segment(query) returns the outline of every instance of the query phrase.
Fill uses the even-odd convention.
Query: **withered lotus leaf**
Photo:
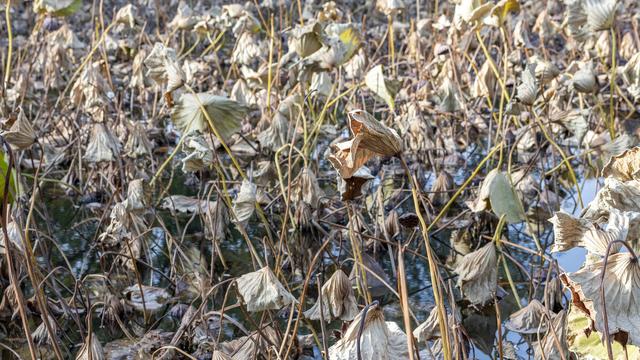
[[[481,305],[492,299],[497,290],[497,255],[494,242],[490,242],[481,248],[464,256],[455,269],[455,273],[459,275],[457,283],[466,298],[474,305]]]
[[[296,301],[295,297],[287,291],[268,266],[257,271],[248,273],[243,275],[236,280],[238,290],[247,307],[247,311],[254,312],[269,310],[277,310]]]
[[[312,320],[321,320],[322,317],[326,321],[337,318],[346,321],[350,321],[357,315],[358,309],[354,293],[348,276],[339,268],[322,287],[322,312],[320,308],[321,304],[319,300],[308,310],[304,313],[306,317]]]
[[[349,126],[354,137],[348,141],[332,145],[333,152],[328,159],[344,179],[349,179],[362,166],[371,158],[376,155],[381,156],[395,156],[402,152],[402,141],[395,130],[391,129],[375,119],[373,116],[362,110],[355,110],[348,113]]]
[[[329,348],[329,358],[336,360],[351,360],[358,359],[357,350],[357,342],[360,342],[361,360],[404,360],[409,358],[407,347],[407,340],[406,335],[398,326],[395,322],[385,322],[382,309],[377,305],[372,305],[365,314],[364,310],[357,315],[344,333],[342,338]],[[364,329],[359,337],[360,323],[364,320]]]

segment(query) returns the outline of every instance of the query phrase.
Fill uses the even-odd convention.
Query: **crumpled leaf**
[[[341,269],[337,269],[322,287],[322,312],[319,300],[308,310],[304,314],[308,319],[315,320],[321,320],[322,317],[326,321],[330,321],[333,319],[339,319],[343,321],[350,321],[357,315],[358,311],[357,303],[355,297],[349,278]]]
[[[538,88],[538,84],[535,77],[535,73],[537,65],[534,63],[528,64],[522,74],[522,80],[521,84],[517,88],[517,92],[516,99],[522,103],[529,106],[533,105],[537,97]]]
[[[2,132],[2,135],[7,142],[13,147],[20,150],[28,149],[37,139],[34,129],[22,110],[20,110],[15,121],[11,126],[9,130]]]
[[[384,316],[381,306],[374,305],[369,308],[364,321],[364,328],[360,336],[358,336],[361,321],[364,315],[364,309],[356,316],[342,336],[342,338],[329,348],[329,358],[336,360],[353,360],[358,358],[357,353],[357,342],[360,341],[361,357],[362,360],[403,360],[408,358],[407,341],[406,335],[398,326],[395,322],[385,322]]]
[[[169,94],[184,85],[186,77],[181,67],[179,66],[175,50],[165,46],[161,43],[157,42],[154,46],[152,50],[144,61],[144,63],[148,70],[146,75],[152,79],[160,86],[166,85],[165,94]]]
[[[422,342],[426,342],[434,340],[441,338],[438,315],[438,307],[433,307],[425,321],[414,329],[413,334],[417,341]],[[447,325],[450,329],[454,329],[457,323],[456,316],[449,313],[447,315]]]
[[[195,172],[209,168],[214,163],[214,150],[202,135],[197,132],[192,132],[185,136],[187,136],[183,144],[183,151],[188,154],[181,160],[183,172]]]
[[[546,333],[548,324],[543,318],[547,312],[544,305],[538,299],[533,299],[527,306],[511,314],[505,325],[506,328],[512,331],[525,334],[538,334],[542,335]]]
[[[289,39],[289,47],[293,49],[300,57],[306,57],[314,53],[322,47],[322,35],[323,31],[320,22],[313,21],[301,26],[299,25],[291,31]]]
[[[604,167],[602,173],[603,177],[613,177],[621,181],[640,180],[640,147],[636,146],[636,147],[629,149],[618,155],[613,156]]]
[[[362,166],[372,157],[376,155],[383,156],[393,156],[399,154],[402,150],[402,141],[395,131],[376,120],[373,116],[362,110],[355,110],[348,113],[349,125],[354,138],[348,141],[332,145],[332,154],[327,158],[339,173],[342,178],[347,179],[353,176],[356,171]]]
[[[397,91],[397,86],[394,86],[391,82],[386,80],[383,71],[382,65],[378,65],[368,71],[365,77],[365,83],[369,89],[386,102],[390,109],[393,111],[395,107],[394,99]]]
[[[206,213],[215,208],[217,202],[213,201],[203,200],[194,197],[190,197],[182,195],[173,195],[164,198],[161,205],[161,208],[182,213],[195,213],[197,214]]]
[[[121,145],[117,137],[111,133],[111,132],[104,123],[97,123],[92,126],[91,135],[83,159],[91,163],[108,162],[115,161],[120,154],[121,149]]]
[[[234,213],[236,217],[234,222],[241,224],[245,226],[255,211],[257,187],[256,185],[248,180],[243,180],[240,190],[237,197],[234,202],[233,209]]]
[[[267,310],[277,310],[296,301],[295,297],[285,289],[270,268],[267,266],[257,271],[248,273],[243,275],[236,280],[238,290],[244,301],[249,312],[255,312]]]
[[[481,305],[494,298],[497,288],[497,255],[494,242],[490,242],[479,249],[464,256],[454,270],[459,276],[457,281],[457,285],[461,290],[466,298],[474,305]]]

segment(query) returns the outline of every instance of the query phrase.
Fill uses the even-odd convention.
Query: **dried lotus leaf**
[[[322,313],[320,309],[321,305],[319,300],[308,310],[304,314],[308,319],[315,320],[321,320],[322,317],[326,321],[333,319],[339,319],[343,321],[352,321],[358,312],[357,302],[348,276],[340,269],[337,269],[334,273],[322,287],[321,291],[322,295]]]
[[[395,131],[376,120],[373,116],[362,110],[355,110],[348,113],[350,129],[355,138],[347,141],[332,145],[332,153],[328,159],[340,174],[343,179],[348,179],[371,158],[376,155],[383,156],[393,156],[399,154],[402,150],[402,141]]]
[[[507,222],[512,224],[520,222],[525,219],[521,206],[513,188],[513,187],[505,174],[501,172],[494,177],[489,189],[489,195],[492,211],[499,217],[505,215]]]
[[[115,161],[119,155],[121,150],[121,145],[117,137],[111,133],[104,123],[97,123],[92,126],[91,134],[87,148],[83,157],[88,162],[93,163],[108,162]]]
[[[553,217],[548,220],[553,224],[554,237],[555,241],[551,251],[554,252],[565,251],[575,247],[580,243],[583,236],[589,229],[591,222],[587,220],[574,217],[564,212],[560,211],[555,213]]]
[[[481,305],[492,299],[496,293],[497,289],[497,255],[494,243],[490,242],[481,248],[464,256],[455,269],[455,273],[459,275],[457,282],[457,286],[461,289],[465,297],[474,305]]]
[[[613,177],[621,181],[637,180],[640,179],[640,147],[636,146],[636,147],[629,149],[618,155],[611,157],[608,163],[604,166],[602,174],[605,177]]]
[[[256,202],[257,186],[253,183],[247,180],[243,180],[239,193],[233,204],[233,209],[235,216],[235,222],[241,224],[245,226],[255,211]]]
[[[11,126],[9,130],[2,133],[2,135],[7,142],[13,147],[20,150],[28,149],[33,144],[34,144],[37,138],[34,129],[22,110],[20,110],[16,120]]]
[[[358,314],[344,333],[342,338],[329,348],[329,358],[336,360],[351,360],[360,358],[363,360],[395,360],[406,359],[409,357],[407,345],[407,339],[406,335],[398,326],[395,322],[385,322],[382,309],[377,305],[372,305],[365,314],[364,310]],[[364,322],[364,328],[359,332],[361,322]],[[358,341],[360,344],[360,357],[358,355]]]
[[[612,26],[615,17],[617,2],[616,0],[583,0],[587,24],[590,29],[595,32],[609,30]]]
[[[269,267],[265,267],[257,271],[248,273],[243,275],[236,280],[238,291],[245,303],[249,312],[255,312],[267,310],[277,310],[296,301],[295,297],[286,290]]]
[[[590,264],[586,264],[576,272],[568,274],[563,279],[572,291],[573,302],[591,318],[597,331],[604,333],[604,321],[602,313],[603,305],[603,300],[601,296],[601,287],[603,287],[607,310],[609,332],[611,336],[618,334],[628,336],[627,344],[636,345],[640,344],[640,286],[640,264],[630,253],[620,252],[609,256],[603,281],[601,278],[604,267],[604,259]]]
[[[545,334],[547,329],[547,322],[543,320],[544,317],[547,311],[544,305],[538,299],[533,299],[528,305],[510,315],[508,320],[505,324],[506,328],[512,331],[525,334]]]
[[[448,78],[446,78],[438,90],[438,95],[440,102],[438,106],[438,110],[451,113],[456,112],[462,110],[462,104],[460,100],[460,96],[456,87],[452,81]]]
[[[593,70],[589,67],[584,67],[586,68],[581,69],[575,73],[572,80],[572,84],[575,90],[579,92],[586,93],[592,93],[597,91],[598,85],[596,76]]]
[[[175,50],[165,46],[161,43],[157,42],[154,46],[152,50],[146,58],[145,57],[144,63],[148,70],[146,75],[155,81],[157,85],[161,86],[166,84],[165,94],[169,94],[173,91],[183,86],[185,83],[186,76],[180,66],[179,66]]]
[[[202,133],[209,133],[211,126],[207,117],[211,120],[212,124],[219,135],[226,141],[241,128],[240,122],[241,118],[246,114],[247,108],[232,100],[225,97],[213,95],[205,93],[194,94],[183,94],[180,99],[172,109],[171,117],[175,125],[185,135],[193,131],[198,131]]]
[[[395,106],[394,100],[397,89],[394,89],[390,84],[385,78],[383,70],[382,65],[378,65],[368,71],[365,77],[365,83],[369,89],[386,102],[392,112]]]
[[[174,195],[166,197],[162,200],[161,208],[182,213],[194,213],[198,214],[207,213],[216,207],[216,202],[212,201],[195,198],[182,195]]]
[[[535,63],[529,63],[525,69],[522,73],[522,80],[521,84],[517,88],[517,93],[516,98],[523,104],[531,106],[535,101],[537,97],[538,90],[538,86],[535,75],[536,70],[537,66]]]

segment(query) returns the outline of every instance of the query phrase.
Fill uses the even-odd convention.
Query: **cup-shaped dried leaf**
[[[466,298],[474,305],[481,305],[492,299],[497,290],[497,256],[494,243],[490,242],[481,248],[464,256],[456,268],[455,273],[459,275],[457,284],[461,289]]]
[[[97,163],[105,161],[107,162],[114,161],[120,155],[121,145],[117,137],[111,133],[111,132],[104,123],[95,123],[91,131],[91,135],[83,158],[90,163]]]
[[[441,337],[440,329],[439,324],[439,316],[437,307],[433,307],[429,314],[427,318],[424,322],[414,329],[413,334],[419,342],[426,342],[438,339]],[[447,315],[447,325],[450,329],[454,329],[457,323],[455,316],[449,313]]]
[[[555,241],[551,252],[565,251],[575,247],[580,243],[584,235],[589,229],[591,224],[590,221],[584,219],[576,218],[564,212],[560,211],[555,213],[553,217],[548,220],[553,224],[554,237]]]
[[[2,133],[2,135],[9,144],[13,147],[20,150],[28,149],[36,140],[36,135],[34,129],[22,110],[20,110],[16,120],[11,126],[9,130]]]
[[[640,345],[640,262],[629,253],[622,252],[609,255],[604,281],[601,280],[602,272],[604,268],[604,259],[584,266],[576,272],[568,274],[562,279],[572,290],[573,302],[591,318],[597,331],[604,334],[603,301],[601,294],[601,285],[604,289],[604,298],[606,302],[609,331],[610,335],[628,335],[628,344]]]
[[[436,205],[444,205],[448,200],[450,196],[450,191],[454,189],[455,185],[454,179],[449,173],[444,170],[440,170],[438,175],[431,188],[431,192],[429,196],[430,201]]]
[[[533,105],[537,97],[538,89],[538,84],[536,80],[535,73],[537,65],[534,63],[528,64],[522,74],[522,80],[521,84],[517,88],[517,93],[516,98],[522,103],[526,105]]]
[[[395,104],[394,100],[396,93],[397,89],[394,88],[389,81],[386,80],[384,74],[382,65],[378,65],[368,71],[365,77],[365,83],[369,89],[386,102],[390,109],[393,111]]]
[[[336,360],[352,360],[361,358],[363,360],[394,360],[407,359],[409,356],[407,348],[407,340],[406,335],[398,326],[395,322],[385,322],[382,309],[378,305],[372,305],[364,315],[364,310],[358,314],[344,333],[342,338],[329,348],[329,358]],[[357,346],[358,340],[360,343],[361,356],[358,356]],[[364,320],[364,326],[360,335],[359,334],[360,324]]]
[[[363,186],[370,180],[374,179],[374,177],[371,173],[368,167],[362,165],[350,178],[343,178],[341,174],[338,177],[338,185],[337,187],[343,201],[352,200],[361,195]]]
[[[155,43],[155,44],[151,52],[144,61],[145,66],[148,67],[147,76],[153,79],[159,86],[166,85],[165,93],[169,93],[183,86],[185,83],[186,76],[178,63],[176,52],[172,48],[166,47],[161,43]]]
[[[193,10],[186,1],[180,1],[177,10],[176,14],[172,20],[167,26],[172,29],[177,30],[186,30],[190,29],[194,26],[197,21],[196,17]]]
[[[510,223],[517,223],[523,220],[525,217],[521,209],[516,193],[506,175],[497,169],[493,169],[487,175],[483,181],[476,202],[469,206],[475,212],[479,212],[490,209],[499,217],[505,214],[506,220]]]
[[[128,211],[139,212],[144,211],[150,208],[151,204],[151,198],[148,187],[146,187],[143,179],[137,179],[131,181],[128,186],[127,193],[127,197],[125,201],[125,206]]]
[[[299,25],[291,31],[291,35],[289,39],[289,46],[301,57],[306,57],[314,53],[322,47],[321,37],[322,35],[322,28],[319,22],[313,21],[302,26]]]
[[[496,80],[494,73],[491,69],[489,60],[485,62],[480,69],[474,81],[471,93],[473,97],[486,97],[493,98],[495,90]]]
[[[295,180],[293,184],[293,192],[292,197],[293,201],[297,202],[301,200],[312,206],[313,208],[317,208],[319,204],[320,198],[324,196],[324,192],[320,187],[314,172],[309,167],[305,167],[300,174]]]
[[[345,179],[351,178],[357,170],[367,162],[371,158],[376,155],[383,156],[393,156],[399,154],[402,150],[402,141],[395,131],[376,120],[373,116],[362,110],[353,110],[348,115],[350,128],[355,138],[348,141],[332,145],[333,152],[328,159],[344,180]]]
[[[584,8],[587,18],[587,26],[593,31],[604,31],[611,28],[615,17],[617,2],[617,0],[583,0]]]
[[[475,26],[477,22],[486,16],[492,9],[494,5],[492,2],[483,3],[483,1],[473,0],[462,0],[455,7],[453,22],[456,28],[460,30],[466,25]]]
[[[586,93],[591,93],[596,92],[598,88],[598,84],[597,80],[596,75],[591,67],[585,67],[576,72],[573,77],[572,84],[575,90],[579,92]]]
[[[341,269],[337,269],[334,273],[322,287],[322,313],[321,310],[321,304],[319,300],[308,310],[304,313],[306,317],[312,320],[321,320],[323,317],[326,322],[335,319],[340,319],[343,321],[350,321],[357,315],[358,311],[357,303],[355,297],[349,278]]]
[[[247,180],[243,180],[240,190],[237,197],[234,202],[233,206],[233,210],[235,215],[235,222],[245,226],[255,211],[257,187],[255,184]]]
[[[206,93],[200,93],[195,96],[191,94],[183,94],[180,99],[172,109],[172,119],[177,128],[185,135],[193,131],[199,131],[202,133],[206,133],[210,131],[211,127],[207,118],[208,116],[219,135],[226,141],[236,132],[241,128],[240,121],[247,111],[246,107],[241,105],[237,102],[227,98]]]
[[[243,299],[248,311],[253,312],[268,310],[277,310],[296,301],[293,295],[286,290],[268,266],[257,271],[248,273],[243,275],[236,280],[237,284],[238,290]]]
[[[362,37],[355,25],[351,24],[344,24],[332,23],[327,25],[324,30],[325,36],[322,37],[323,47],[309,56],[305,60],[305,64],[316,64],[323,69],[332,69],[342,65],[349,61],[360,47],[362,42]]]
[[[545,334],[547,329],[547,322],[543,320],[544,315],[546,312],[545,306],[537,299],[533,299],[528,305],[510,315],[508,320],[505,324],[506,328],[512,331],[525,334]]]
[[[232,63],[243,65],[250,65],[255,61],[263,58],[268,51],[265,43],[258,36],[258,35],[248,31],[241,34],[238,40],[238,44],[233,51],[231,59]]]

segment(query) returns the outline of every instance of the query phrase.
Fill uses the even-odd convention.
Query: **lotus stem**
[[[4,84],[5,91],[9,84],[11,69],[12,50],[13,36],[12,31],[10,10],[11,6],[11,0],[7,0],[5,7],[5,16],[7,27],[8,43],[6,65],[5,69]]]
[[[433,253],[429,240],[429,232],[430,228],[435,223],[435,219],[428,227],[420,209],[421,201],[419,201],[419,185],[412,175],[406,162],[402,156],[398,155],[407,177],[411,185],[411,189],[414,207],[420,223],[424,242],[427,255],[433,295],[435,304],[438,310],[438,322],[443,344],[443,354],[445,360],[451,360],[449,333],[448,334],[446,309],[444,305],[444,300],[441,293],[439,271],[437,267],[436,259]],[[445,209],[442,210],[441,214],[443,214]]]
[[[609,122],[609,126],[608,126],[611,139],[612,140],[616,137],[615,126],[615,115],[614,96],[616,92],[616,77],[617,57],[616,55],[617,51],[616,30],[613,24],[610,30],[611,38],[611,64],[610,85]]]

